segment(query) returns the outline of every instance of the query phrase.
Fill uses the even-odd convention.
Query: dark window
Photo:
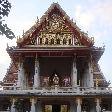
[[[71,45],[71,39],[69,39],[69,45]]]
[[[42,44],[42,38],[40,38],[40,44]]]
[[[48,44],[48,38],[45,39],[45,44]]]
[[[66,45],[67,42],[65,38],[63,40],[63,45]]]
[[[51,41],[51,45],[54,44],[54,39],[52,37]]]
[[[58,37],[57,42],[58,46],[60,43],[60,39]]]

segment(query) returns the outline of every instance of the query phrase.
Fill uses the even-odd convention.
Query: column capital
[[[96,103],[99,103],[97,102],[101,103],[101,98],[100,97],[96,97],[95,100]]]
[[[15,112],[16,111],[15,106],[16,99],[13,97],[11,99],[11,112]]]
[[[31,112],[36,112],[36,108],[35,105],[37,101],[38,100],[34,97],[33,96],[30,100],[31,104]]]
[[[35,57],[35,67],[39,68],[39,58],[37,57]]]
[[[35,59],[38,59],[39,57],[37,53],[35,55]]]
[[[77,97],[76,100],[77,105],[78,103],[82,104],[82,98],[81,97]]]
[[[73,55],[73,59],[76,60],[77,56],[77,54],[75,52]]]
[[[10,99],[11,103],[16,102],[17,98],[15,97],[11,97]]]
[[[81,97],[77,97],[76,99],[77,107],[77,112],[81,112],[81,110],[82,98]]]
[[[37,101],[37,97],[31,97],[30,100],[31,103],[36,103]]]

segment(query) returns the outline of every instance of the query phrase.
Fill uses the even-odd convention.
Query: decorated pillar
[[[72,44],[75,45],[75,41],[74,37],[75,39],[74,35],[72,38]]]
[[[88,63],[89,71],[89,87],[94,87],[93,74],[93,68],[92,61],[92,57],[91,57]]]
[[[82,100],[79,96],[77,99],[76,97],[77,108],[77,112],[81,112],[81,108]]]
[[[15,102],[16,100],[17,99],[13,98],[11,100],[12,103],[11,108],[11,112],[16,112],[15,106]]]
[[[36,112],[36,105],[35,107],[36,103],[36,99],[34,97],[30,99],[31,105],[31,111],[29,112]]]
[[[36,54],[35,63],[35,69],[34,82],[34,88],[39,88],[40,84],[39,69],[39,61],[37,57],[37,56]]]
[[[20,89],[24,89],[24,71],[23,62],[24,61],[20,60],[18,66],[18,83],[17,84],[19,88],[20,86]]]
[[[75,55],[73,62],[73,66],[72,70],[73,68],[72,77],[72,85],[73,87],[77,87],[77,74],[76,61],[76,57]]]
[[[101,112],[101,108],[100,104],[101,100],[100,98],[96,98],[95,100],[96,104],[96,112]]]

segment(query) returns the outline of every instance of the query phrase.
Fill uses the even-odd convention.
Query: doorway
[[[51,105],[45,105],[44,107],[44,111],[42,112],[69,112],[68,109],[69,111],[68,105],[64,105],[55,104]]]
[[[61,112],[61,105],[54,104],[53,106],[52,104],[52,112]]]

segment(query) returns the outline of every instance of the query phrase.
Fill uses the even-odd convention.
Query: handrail
[[[20,94],[31,93],[42,94],[46,95],[44,94],[49,95],[58,95],[56,94],[61,95],[65,95],[69,94],[67,95],[79,94],[81,95],[86,94],[88,95],[93,93],[94,94],[98,94],[96,93],[102,94],[100,93],[108,94],[112,94],[112,87],[53,87],[45,88],[41,87],[37,89],[38,88],[29,87],[31,88],[24,89],[20,89],[20,87],[14,86],[0,86],[0,94],[9,94],[7,93],[12,94]]]
[[[76,90],[77,89],[81,91],[88,90],[92,90],[90,89],[97,90],[111,90],[112,92],[112,87],[82,87],[76,86],[78,87],[57,87],[58,90]],[[4,90],[2,89],[8,90],[13,90],[15,88],[17,90],[21,88],[17,86],[0,86],[0,91],[1,89]],[[54,87],[39,87],[39,90],[45,89],[43,90],[52,90],[56,88]],[[32,87],[27,87],[27,88],[23,90],[31,90],[35,88]],[[12,89],[10,89],[10,88],[11,88]]]

